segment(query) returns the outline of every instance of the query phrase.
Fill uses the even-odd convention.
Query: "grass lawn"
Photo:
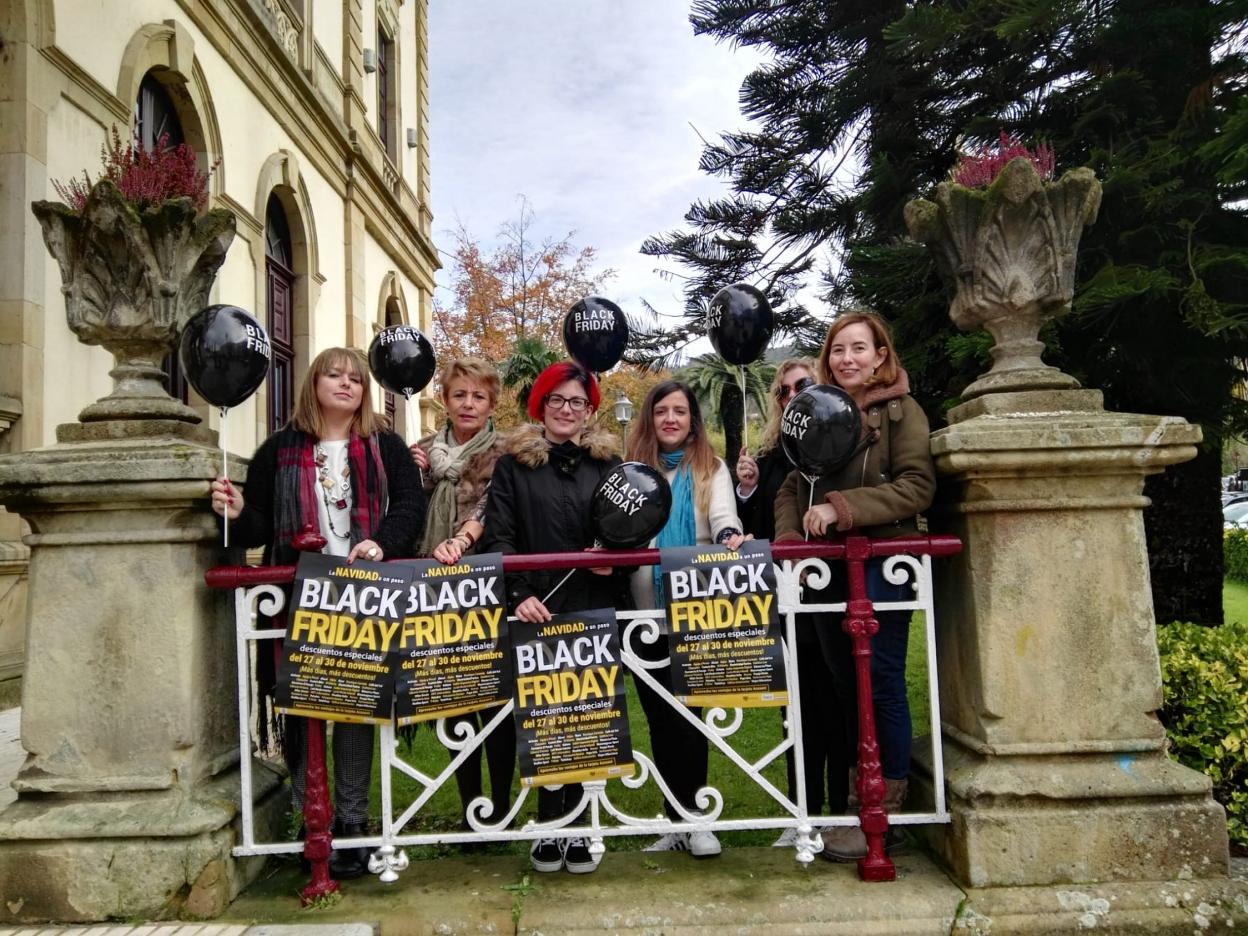
[[[1225,622],[1228,623],[1248,621],[1248,583],[1244,583],[1230,580],[1224,580],[1223,599]]]
[[[709,765],[709,782],[723,793],[725,799],[724,816],[741,818],[782,815],[770,797],[723,755],[712,749]],[[912,621],[908,651],[907,680],[915,736],[928,735],[929,702],[927,697],[926,644],[922,614],[917,612]],[[744,709],[742,725],[728,740],[746,761],[754,762],[781,740],[780,710],[776,708]],[[457,831],[461,815],[457,789],[451,778],[405,829],[414,834]],[[441,771],[449,757],[430,727],[422,726],[409,741],[400,742],[400,756],[429,775]],[[653,781],[640,790],[630,790],[618,781],[607,787],[615,806],[636,816],[658,816],[662,811],[662,798]],[[627,681],[628,710],[634,747],[649,752],[650,746],[644,714],[631,678]],[[397,771],[392,779],[396,811],[402,810],[419,792],[418,784]],[[776,837],[773,831],[742,831],[722,834],[724,843],[739,846],[768,844]],[[779,757],[766,768],[763,774],[782,792],[787,787],[784,757]],[[371,801],[374,819],[380,816],[379,757],[375,762]],[[451,851],[446,845],[410,850],[412,857],[433,857]],[[616,839],[611,848],[640,847],[649,839],[635,838]],[[536,811],[536,795],[531,793],[519,818],[520,825]],[[520,848],[509,843],[486,846],[489,852],[506,853]],[[519,792],[518,776],[513,785],[513,795]],[[1248,611],[1248,589],[1245,589],[1245,607]],[[483,787],[488,791],[488,778]]]

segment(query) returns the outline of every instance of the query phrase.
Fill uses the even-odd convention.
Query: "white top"
[[[345,496],[346,506],[340,510],[335,504],[343,471],[348,463],[348,440],[330,441],[323,440],[317,443],[326,456],[326,471],[335,484],[334,491],[327,491],[321,484],[319,472],[316,481],[318,520],[320,531],[328,542],[321,553],[336,556],[346,556],[350,553],[351,509],[352,498],[349,486]]]
[[[697,510],[695,499],[696,541],[695,545],[709,545],[726,529],[734,528],[740,532],[742,524],[737,513],[731,476],[723,459],[717,459],[717,468],[712,478],[708,512]],[[656,608],[652,566],[641,566],[630,577],[630,587],[637,610]],[[675,468],[662,472],[670,483],[675,474]],[[654,549],[653,540],[647,546]]]

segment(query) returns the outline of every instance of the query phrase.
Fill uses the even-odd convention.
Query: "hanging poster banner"
[[[283,713],[343,722],[383,724],[391,720],[394,684],[392,658],[399,642],[403,608],[411,580],[411,570],[402,566],[358,560],[349,566],[343,557],[304,553],[299,560],[292,598],[293,608],[280,656],[276,692],[276,708]]]
[[[445,565],[433,559],[403,562],[413,573],[406,601],[398,645],[395,712],[398,724],[403,725],[471,712],[505,703],[511,696],[511,664],[501,553],[466,557],[454,565]]]
[[[540,626],[516,622],[513,632],[515,719],[521,780],[525,786],[540,786],[630,776],[634,769],[628,722],[624,675],[614,609],[561,613]]]
[[[661,568],[664,587],[674,695],[690,706],[768,707],[788,704],[776,594],[776,582],[769,541],[752,540],[744,542],[738,551],[706,546],[661,549]]]

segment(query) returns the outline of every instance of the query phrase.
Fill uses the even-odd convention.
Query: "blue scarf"
[[[696,545],[696,523],[692,472],[690,464],[681,465],[684,455],[683,449],[668,453],[660,453],[661,464],[665,470],[677,469],[671,483],[672,495],[672,507],[666,523],[654,541],[657,548]],[[654,565],[653,572],[656,607],[662,608],[664,604],[664,594],[661,575],[661,565]]]

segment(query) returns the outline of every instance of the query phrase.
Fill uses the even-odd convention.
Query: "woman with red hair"
[[[513,432],[493,471],[485,516],[484,551],[517,554],[579,551],[593,546],[595,536],[591,519],[591,497],[604,476],[620,462],[616,437],[589,423],[601,400],[595,377],[577,363],[561,362],[544,369],[535,382],[528,398],[528,412],[535,422]],[[542,624],[556,613],[619,605],[624,575],[613,576],[610,569],[578,570],[556,590],[563,570],[541,571],[507,575],[508,605],[521,624]],[[533,844],[530,855],[533,868],[540,872],[588,873],[597,869],[586,838],[574,837],[562,844],[555,838],[541,838]],[[538,789],[538,821],[547,822],[568,815],[581,804],[582,784],[566,784],[557,789]]]

